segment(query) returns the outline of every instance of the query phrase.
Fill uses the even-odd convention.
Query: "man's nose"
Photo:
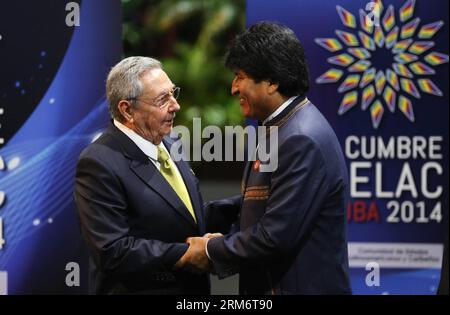
[[[180,110],[180,106],[177,100],[178,99],[172,98],[170,102],[169,111],[172,112],[178,112]]]
[[[237,78],[235,77],[232,82],[231,87],[231,94],[234,95],[239,94],[239,86]]]

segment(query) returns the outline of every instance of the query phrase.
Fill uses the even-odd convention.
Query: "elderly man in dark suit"
[[[202,199],[198,189],[198,182],[186,162],[173,160],[169,154],[172,142],[167,136],[171,131],[175,114],[181,109],[176,99],[179,91],[162,69],[159,61],[146,57],[131,57],[123,60],[110,71],[107,79],[106,90],[112,122],[102,136],[84,150],[80,156],[76,172],[75,198],[83,237],[87,244],[91,255],[90,288],[92,293],[101,294],[141,293],[154,294],[209,294],[209,279],[205,273],[199,274],[200,269],[189,265],[182,270],[174,270],[177,262],[186,251],[189,245],[185,243],[186,237],[204,235],[206,226]],[[227,202],[211,205],[209,209],[227,209]],[[215,214],[219,222],[225,222],[219,214]],[[199,268],[208,267],[200,264]]]
[[[263,22],[254,25],[237,37],[231,45],[226,60],[227,66],[236,72],[232,85],[232,94],[238,95],[244,116],[257,119],[270,130],[265,141],[269,141],[270,134],[276,127],[278,132],[278,150],[270,149],[278,154],[277,169],[263,172],[263,166],[271,163],[257,154],[255,162],[249,162],[243,175],[240,219],[237,224],[239,231],[225,236],[213,235],[209,238],[196,238],[195,243],[180,260],[181,264],[190,262],[192,258],[207,260],[209,256],[218,275],[224,277],[239,271],[241,294],[351,294],[348,272],[348,263],[345,207],[348,187],[346,164],[337,137],[329,124],[319,111],[305,96],[309,86],[307,66],[302,46],[292,30],[279,24]]]

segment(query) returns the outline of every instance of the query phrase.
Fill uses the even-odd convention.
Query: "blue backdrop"
[[[5,241],[0,248],[0,292],[11,294],[48,293],[78,293],[87,292],[87,255],[81,240],[72,198],[76,161],[82,148],[89,144],[108,123],[108,117],[104,91],[105,78],[111,66],[119,61],[121,53],[121,4],[119,0],[90,0],[76,1],[80,6],[80,26],[70,26],[66,25],[66,17],[71,11],[66,9],[67,1],[40,0],[42,1],[2,2],[0,10],[0,58],[2,77],[0,86],[1,136],[4,140],[0,150],[0,190],[1,194],[0,216],[3,227],[0,237]],[[79,287],[68,287],[65,281],[67,273],[66,266],[70,262],[79,263],[82,278]]]
[[[403,0],[377,1],[368,7],[369,1],[345,0],[247,0],[247,25],[262,20],[277,21],[287,25],[295,31],[305,49],[309,64],[311,87],[308,97],[323,112],[334,128],[346,154],[351,184],[351,199],[348,207],[349,229],[349,250],[352,284],[355,294],[435,294],[439,280],[443,239],[448,233],[448,113],[449,107],[448,84],[449,79],[448,58],[448,0],[420,1]],[[375,262],[380,267],[379,282],[375,282],[374,268],[366,264]]]
[[[366,10],[367,1],[345,0],[247,0],[248,25],[260,20],[279,21],[293,28],[304,45],[310,66],[311,89],[308,96],[326,116],[337,132],[347,157],[352,186],[351,200],[348,206],[351,276],[355,293],[384,294],[434,294],[439,278],[443,237],[448,234],[448,0],[419,1],[380,1],[379,23],[370,27],[365,16],[374,11]],[[38,293],[87,293],[87,256],[79,233],[72,198],[75,164],[81,149],[94,140],[109,122],[104,93],[104,83],[107,72],[121,57],[121,9],[119,0],[90,0],[76,1],[81,7],[80,26],[73,27],[65,25],[67,1],[42,0],[31,2],[5,2],[0,5],[0,168],[0,292],[11,294]],[[71,262],[79,263],[82,276],[81,287],[68,287],[65,282],[66,265]],[[371,271],[364,268],[370,261],[381,265],[379,284],[366,282]],[[374,151],[387,153],[386,157],[370,156]],[[414,148],[417,156],[407,153]]]

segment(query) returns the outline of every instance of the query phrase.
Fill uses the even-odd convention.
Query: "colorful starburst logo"
[[[366,12],[361,9],[359,13],[359,30],[357,20],[354,15],[340,6],[336,6],[337,12],[344,26],[352,31],[335,30],[338,38],[316,38],[315,42],[326,50],[336,54],[326,60],[334,66],[316,79],[316,83],[320,84],[341,82],[337,92],[344,93],[338,111],[338,115],[343,115],[359,103],[364,111],[369,109],[373,126],[376,130],[380,124],[386,108],[393,114],[397,107],[411,123],[415,121],[412,98],[420,99],[421,92],[437,96],[443,96],[442,92],[430,78],[435,72],[434,67],[450,61],[448,55],[430,50],[435,44],[431,39],[445,23],[439,21],[425,24],[420,27],[421,19],[414,16],[415,0],[407,0],[400,9],[396,18],[394,6],[390,5],[386,10],[381,0],[375,1],[379,11],[379,24],[373,23]],[[383,68],[374,63],[373,56],[378,48],[391,52],[393,60],[391,67]]]

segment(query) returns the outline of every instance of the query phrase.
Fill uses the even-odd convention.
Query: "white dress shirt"
[[[160,164],[158,161],[158,148],[156,145],[140,136],[135,132],[118,121],[114,119],[114,125],[132,140],[138,147],[149,159],[156,167],[160,171]],[[182,177],[175,163],[170,158],[171,165],[182,179]],[[170,157],[170,154],[162,141],[160,145],[167,152]]]
[[[276,117],[277,116],[293,101],[298,95],[292,97],[287,100],[280,106],[270,115],[261,123],[264,125],[269,121]]]

